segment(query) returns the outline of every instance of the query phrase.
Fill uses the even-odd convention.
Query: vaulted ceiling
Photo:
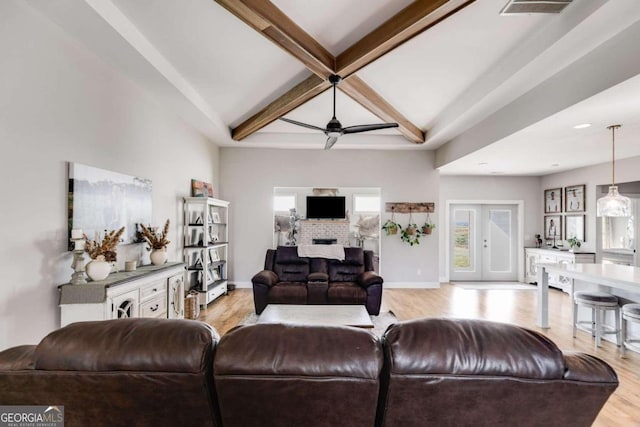
[[[640,155],[640,55],[636,54],[640,33],[640,3],[636,0],[575,0],[560,14],[499,15],[507,0],[393,0],[216,0],[28,0],[31,6],[41,11],[87,48],[136,82],[195,128],[222,146],[322,149],[326,136],[276,119],[281,116],[323,128],[332,116],[332,97],[327,77],[335,73],[343,77],[337,97],[337,116],[344,126],[397,121],[400,128],[343,136],[333,149],[361,149],[436,150],[436,165],[442,173],[539,175],[607,161],[610,154],[608,124],[622,122],[617,145],[619,158]],[[576,130],[574,124],[591,123],[591,128]]]

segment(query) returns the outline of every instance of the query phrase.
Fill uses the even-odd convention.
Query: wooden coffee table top
[[[258,318],[257,323],[292,323],[308,325],[339,326],[352,326],[366,328],[373,328],[373,324],[367,311],[364,305],[298,305],[276,304],[269,304]]]

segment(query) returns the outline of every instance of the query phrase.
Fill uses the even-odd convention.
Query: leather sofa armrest
[[[5,350],[0,353],[0,371],[10,371],[33,370],[35,365],[34,360],[34,355],[36,346],[32,345],[22,345]]]
[[[253,276],[252,281],[253,285],[257,283],[267,285],[265,286],[271,287],[275,285],[279,281],[279,277],[275,272],[268,270],[262,270]]]
[[[328,282],[328,274],[323,272],[314,272],[309,274],[308,278],[308,282]]]
[[[618,385],[618,379],[616,373],[607,363],[596,357],[587,354],[576,352],[564,352],[565,367],[564,380],[597,383],[610,383],[616,386]]]
[[[365,271],[358,276],[357,281],[362,287],[367,288],[370,286],[378,284],[383,284],[383,278],[376,273],[372,271]]]

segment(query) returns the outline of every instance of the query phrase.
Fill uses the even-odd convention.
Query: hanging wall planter
[[[395,219],[393,209],[391,219],[387,220],[382,227],[382,228],[386,233],[386,235],[396,235],[402,228],[399,224],[395,222]]]
[[[422,225],[421,230],[422,233],[427,235],[432,234],[433,229],[436,227],[435,223],[431,222],[430,216],[427,212],[427,217],[424,224]]]
[[[413,221],[412,217],[412,213],[410,211],[409,218],[409,222],[407,226],[402,230],[401,235],[401,240],[405,242],[410,244],[411,246],[419,244],[419,240],[421,235],[421,231]]]

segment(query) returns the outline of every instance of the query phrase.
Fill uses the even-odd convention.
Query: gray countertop
[[[59,304],[79,304],[102,303],[106,300],[106,289],[125,284],[132,281],[167,270],[179,267],[184,267],[185,264],[181,262],[172,262],[161,265],[150,265],[139,267],[134,271],[113,273],[108,276],[105,280],[97,281],[89,281],[88,283],[80,285],[64,284],[59,286],[60,296]]]

